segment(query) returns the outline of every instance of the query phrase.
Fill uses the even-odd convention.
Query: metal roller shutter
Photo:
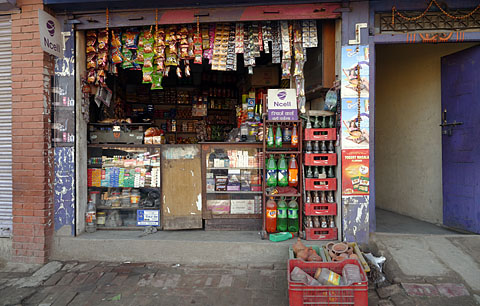
[[[12,104],[11,81],[11,15],[0,15],[0,237],[11,236],[12,230]]]

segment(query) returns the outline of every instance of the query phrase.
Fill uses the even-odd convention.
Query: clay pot
[[[301,250],[296,254],[296,258],[306,261],[307,260],[309,256],[308,257],[309,253],[308,255],[308,248],[307,250],[306,248]]]
[[[332,259],[333,261],[336,257],[337,259],[337,254],[335,253],[331,250],[328,251],[328,252],[330,256]]]
[[[330,242],[326,244],[326,248],[328,251],[332,250],[333,245],[335,245],[335,243],[334,242]]]
[[[292,248],[295,255],[296,255],[302,250],[306,249],[306,246],[301,242],[300,238],[298,238],[296,243],[294,244]]]
[[[348,249],[348,245],[344,243],[337,243],[333,245],[332,250],[336,253],[338,254],[346,252]]]

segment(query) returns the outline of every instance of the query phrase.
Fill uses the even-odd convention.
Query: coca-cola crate
[[[337,136],[335,128],[324,128],[316,129],[310,128],[312,129],[305,129],[305,140],[316,141],[331,141],[336,140],[336,136]]]
[[[306,262],[294,259],[288,260],[288,274],[289,306],[312,305],[345,305],[368,306],[368,280],[366,275],[358,260],[354,259],[347,259],[340,262]],[[359,266],[362,281],[348,286],[310,286],[303,283],[292,281],[290,275],[296,266],[313,277],[318,268],[326,268],[336,273],[341,275],[343,267],[347,264],[353,264]]]
[[[306,240],[337,240],[338,236],[338,229],[336,228],[305,228]]]
[[[324,191],[328,191],[332,190],[333,191],[337,189],[337,179],[335,178],[319,179],[312,178],[308,178],[306,179],[305,180],[305,190],[310,191],[319,191],[317,190]]]
[[[323,154],[307,153],[305,154],[304,155],[304,164],[308,166],[333,166],[337,165],[337,156],[335,153]]]
[[[333,215],[337,215],[337,204],[335,203],[304,203],[305,215],[312,216]]]

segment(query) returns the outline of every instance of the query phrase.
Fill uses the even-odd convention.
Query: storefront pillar
[[[13,218],[13,260],[18,262],[33,263],[45,263],[49,256],[53,230],[53,153],[51,145],[50,126],[50,91],[51,77],[53,73],[53,58],[42,50],[40,43],[40,36],[38,24],[38,9],[44,9],[43,0],[18,0],[17,5],[20,10],[12,15],[12,140]]]

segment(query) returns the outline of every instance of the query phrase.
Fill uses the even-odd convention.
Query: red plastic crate
[[[325,191],[336,190],[337,188],[337,182],[336,178],[322,179],[307,178],[306,180],[305,178],[305,190],[312,191],[318,190]]]
[[[304,156],[304,164],[308,166],[333,166],[337,165],[337,156],[335,153],[323,154],[306,153]]]
[[[334,128],[325,128],[315,129],[311,128],[313,129],[305,129],[305,140],[316,141],[325,141],[336,140],[337,135],[336,133],[336,129]]]
[[[337,204],[335,203],[304,203],[305,215],[312,216],[333,215],[337,215]]]
[[[306,238],[306,240],[337,240],[338,236],[338,229],[336,228],[305,228]]]
[[[358,260],[354,259],[347,259],[340,262],[306,262],[299,260],[291,259],[288,263],[288,279],[289,301],[289,306],[312,305],[345,305],[368,306],[368,282],[367,277],[363,269]],[[326,268],[341,275],[343,267],[347,264],[353,264],[359,266],[362,278],[362,282],[353,284],[349,286],[310,286],[300,283],[291,281],[290,275],[294,268],[298,267],[313,277],[318,268]]]

